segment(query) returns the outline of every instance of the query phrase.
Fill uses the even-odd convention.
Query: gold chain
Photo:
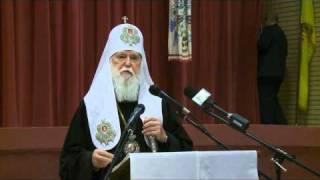
[[[119,111],[121,121],[124,123],[125,126],[127,123],[125,118],[122,112],[120,107],[119,106],[117,102],[118,113]]]

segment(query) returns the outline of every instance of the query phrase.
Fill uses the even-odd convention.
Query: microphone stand
[[[281,164],[284,160],[284,158],[280,156],[276,155],[278,154],[273,154],[275,155],[271,158],[271,161],[273,161],[276,174],[277,180],[280,180],[281,178],[281,170],[285,171],[286,173],[287,169],[284,168]]]
[[[161,98],[175,106],[179,109],[175,111],[178,116],[183,119],[187,121],[193,125],[193,126],[199,130],[208,137],[216,143],[217,145],[225,150],[229,150],[229,148],[227,147],[215,137],[209,133],[207,129],[201,125],[193,121],[195,120],[192,119],[196,119],[192,116],[189,110],[182,106],[174,99],[169,96],[158,87],[155,85],[151,85],[149,89],[150,93]],[[260,173],[258,174],[267,178],[265,179],[272,179],[270,178],[262,173],[263,172],[257,171]]]
[[[121,136],[117,147],[116,148],[114,155],[114,157],[110,165],[103,169],[103,173],[101,173],[106,175],[103,176],[103,180],[107,180],[107,179],[110,175],[114,166],[116,165],[116,163],[118,160],[122,152],[123,147],[128,138],[128,133],[129,127],[128,129],[129,125],[125,130],[123,134]]]
[[[195,119],[193,115],[192,116],[190,112],[188,115],[181,115],[181,113],[177,112],[177,113],[182,119],[187,121],[204,134],[212,140],[222,149],[227,150],[225,149],[229,150],[230,149],[226,146],[219,140],[214,136],[211,134],[209,132],[205,127],[200,124],[196,123],[193,119]]]
[[[210,133],[205,127],[200,124],[196,123],[193,119],[195,119],[195,117],[190,113],[186,115],[179,111],[176,111],[176,114],[181,118],[184,120],[188,121],[189,123],[199,130],[208,137],[215,142],[218,146],[224,150],[231,150],[230,148],[225,145],[219,140]],[[271,178],[258,169],[258,174],[268,180],[271,180]],[[223,121],[226,121],[223,119],[222,117]]]
[[[224,114],[229,114],[217,105],[212,105],[214,106],[206,106],[202,109],[212,117],[214,117],[220,120],[232,128],[237,130],[246,136],[252,139],[260,144],[275,154],[271,160],[274,162],[276,170],[277,178],[279,180],[280,180],[281,172],[280,168],[281,169],[285,171],[287,170],[280,164],[285,160],[286,159],[292,162],[318,177],[320,177],[320,173],[317,171],[312,169],[301,162],[297,160],[295,156],[291,155],[278,147],[276,147],[261,140],[257,137],[244,129],[240,129],[234,126],[228,121],[214,113],[210,108],[215,108],[217,109]]]

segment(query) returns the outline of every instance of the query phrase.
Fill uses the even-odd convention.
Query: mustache
[[[119,71],[120,73],[124,72],[128,72],[134,75],[135,75],[134,71],[130,68],[123,68]]]

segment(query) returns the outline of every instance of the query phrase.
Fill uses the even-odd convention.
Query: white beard
[[[139,88],[139,79],[140,73],[137,75],[135,74],[127,80],[123,78],[120,74],[120,72],[115,70],[111,67],[112,75],[112,79],[115,93],[117,101],[119,102],[123,102],[125,101],[129,102],[133,102],[138,100]]]

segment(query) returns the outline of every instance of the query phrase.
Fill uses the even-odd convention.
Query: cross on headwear
[[[124,24],[127,24],[128,17],[126,16],[124,16],[120,19],[122,19]]]

